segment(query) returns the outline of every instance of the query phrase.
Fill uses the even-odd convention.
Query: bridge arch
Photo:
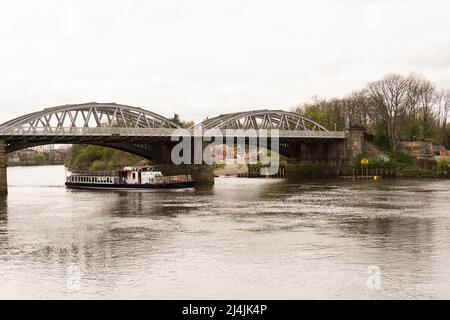
[[[11,130],[21,130],[27,132],[41,128],[54,130],[60,128],[81,128],[104,127],[135,128],[180,128],[177,124],[170,120],[160,115],[144,109],[137,107],[113,103],[100,103],[93,102],[82,104],[69,104],[45,109],[41,111],[30,113],[13,119],[2,124],[1,127],[7,128]]]
[[[178,124],[156,113],[137,107],[113,103],[101,103],[91,102],[82,104],[70,104],[48,108],[21,116],[6,122],[0,125],[0,135],[4,135],[5,152],[8,153],[31,147],[52,144],[88,144],[111,147],[149,158],[155,154],[155,144],[137,139],[137,135],[143,130],[155,130],[163,132],[179,128]],[[121,135],[124,131],[131,134]],[[115,136],[116,131],[120,132]]]
[[[207,119],[195,126],[195,128],[211,129],[215,128],[222,129],[253,129],[257,130],[262,129],[275,129],[293,131],[329,131],[318,123],[296,113],[279,110],[274,110],[262,109],[260,110],[256,110],[233,113],[223,114],[213,118]]]

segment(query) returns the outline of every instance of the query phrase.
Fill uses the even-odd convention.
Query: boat
[[[194,190],[195,182],[190,175],[165,176],[159,171],[155,171],[152,166],[143,166],[139,167],[125,167],[121,170],[111,171],[75,171],[66,177],[65,187],[71,189],[94,189],[117,190],[135,190],[146,191],[169,190]]]

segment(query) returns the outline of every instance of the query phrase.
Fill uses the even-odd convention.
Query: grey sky
[[[416,72],[429,78],[440,87],[450,89],[450,3],[446,1],[264,1],[260,0],[148,1],[60,1],[8,1],[0,0],[0,123],[22,114],[61,104],[89,102],[115,102],[143,107],[169,117],[176,111],[183,118],[198,121],[209,115],[263,107],[288,109],[317,95],[325,97],[343,96],[390,72],[405,73]]]

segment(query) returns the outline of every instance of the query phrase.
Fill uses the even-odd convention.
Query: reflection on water
[[[213,187],[203,187],[189,193],[156,193],[93,191],[71,191],[64,188],[64,167],[8,168],[9,195],[0,199],[0,298],[228,298],[294,299],[313,298],[450,298],[450,181],[391,180],[362,182],[328,180],[308,181],[220,178]],[[379,289],[368,286],[370,265],[380,269]]]

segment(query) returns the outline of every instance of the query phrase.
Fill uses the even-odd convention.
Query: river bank
[[[36,166],[52,166],[63,165],[66,163],[63,161],[56,161],[54,162],[46,162],[42,163],[32,162],[8,162],[7,165],[9,167],[17,167]]]
[[[428,179],[432,178],[437,179],[450,179],[450,170],[445,170],[434,168],[429,170],[411,167],[401,168],[403,167],[385,168],[365,168],[346,165],[339,166],[325,165],[308,165],[288,162],[285,167],[284,176],[294,178],[337,178],[341,176],[378,176],[386,178],[399,178]],[[215,176],[246,176],[248,169],[246,165],[227,164],[214,169]]]

